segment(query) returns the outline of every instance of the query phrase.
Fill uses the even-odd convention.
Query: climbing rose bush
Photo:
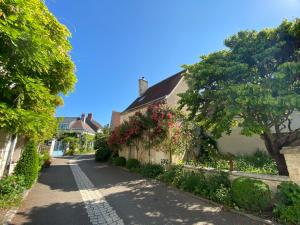
[[[137,112],[126,121],[119,127],[112,132],[109,138],[108,142],[109,146],[113,149],[117,149],[124,145],[129,145],[138,141],[143,141],[145,144],[152,145],[159,143],[166,138],[171,130],[173,135],[171,139],[175,142],[179,133],[180,132],[176,131],[179,127],[177,123],[177,116],[175,111],[161,104],[156,104],[148,107],[145,113]]]

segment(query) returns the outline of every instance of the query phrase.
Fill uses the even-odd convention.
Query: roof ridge
[[[178,72],[175,74],[166,78],[159,82],[151,86],[146,90],[144,94],[136,98],[122,113],[127,112],[125,111],[131,110],[149,103],[157,101],[170,94],[174,89],[177,85],[179,81],[180,81],[185,70],[181,70],[183,71]]]

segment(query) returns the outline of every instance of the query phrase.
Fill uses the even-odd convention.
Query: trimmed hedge
[[[139,161],[136,159],[128,159],[126,163],[126,168],[130,170],[138,168],[141,166]]]
[[[164,172],[164,170],[163,166],[162,166],[158,164],[146,164],[142,166],[140,172],[142,175],[143,176],[149,178],[155,178],[157,177]]]
[[[37,179],[39,171],[39,157],[37,151],[37,146],[33,141],[29,141],[26,145],[23,153],[15,168],[14,175],[19,175],[24,177],[25,187],[30,188],[35,180]]]
[[[268,185],[263,182],[262,181],[244,177],[241,177],[236,179],[232,182],[232,196],[235,203],[240,207],[247,210],[254,211],[262,211],[271,205],[271,192]]]
[[[122,157],[114,157],[116,158],[112,158],[112,164],[116,166],[120,166],[124,167],[126,164],[126,158]]]

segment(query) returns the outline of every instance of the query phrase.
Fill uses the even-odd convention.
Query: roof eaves
[[[166,94],[165,96],[155,99],[146,103],[133,108],[131,108],[120,113],[122,115],[123,115],[127,113],[137,110],[137,109],[145,107],[145,106],[153,104],[153,103],[161,100],[165,100],[167,96]]]

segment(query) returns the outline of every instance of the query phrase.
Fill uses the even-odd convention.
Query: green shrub
[[[175,179],[177,174],[181,173],[183,168],[182,166],[176,165],[177,166],[172,166],[166,171],[160,175],[159,176],[159,180],[160,180],[168,184],[172,184],[174,180]]]
[[[256,211],[262,211],[267,208],[270,204],[271,200],[271,193],[268,185],[263,182],[262,181],[244,177],[240,177],[240,178],[234,180],[232,184],[232,197],[234,201],[238,206],[247,210]]]
[[[112,159],[112,164],[116,166],[120,166],[124,167],[126,164],[126,159],[123,157],[116,157]]]
[[[108,150],[108,147],[101,147],[101,148],[96,150],[95,155],[95,160],[100,162],[104,162],[108,161],[111,156],[111,152],[109,148]]]
[[[23,176],[19,176],[13,175],[4,178],[0,180],[0,208],[5,208],[17,205],[20,201],[22,197],[22,194],[25,189],[26,183],[25,185],[25,180]]]
[[[238,155],[233,157],[234,166],[234,170],[247,172],[251,173],[270,174],[278,174],[278,170],[277,169],[276,164],[272,158],[266,153],[260,150],[258,150],[252,155]],[[199,164],[205,167],[210,167],[218,169],[224,169],[229,170],[229,163],[228,159],[229,158],[224,155],[220,155],[213,160],[200,161],[202,162]],[[194,162],[188,162],[194,164],[196,163]]]
[[[27,188],[30,188],[35,180],[37,179],[39,170],[39,157],[37,151],[37,146],[34,142],[30,141],[26,144],[26,145],[23,153],[15,168],[15,170],[14,174],[17,175],[23,176],[25,180],[25,184]]]
[[[142,166],[141,169],[140,174],[141,172],[142,176],[149,178],[155,178],[157,177],[164,172],[164,170],[163,166],[162,166],[158,164],[146,164]]]
[[[69,156],[73,156],[75,154],[75,150],[71,149],[68,150],[63,154]]]
[[[182,176],[181,175],[180,188],[181,189],[185,191],[191,192],[195,192],[196,188],[198,189],[205,181],[205,179],[204,175],[200,173],[190,172],[184,172]]]
[[[140,167],[140,162],[136,159],[128,159],[126,163],[126,168],[130,170],[133,170]]]
[[[217,188],[214,194],[212,195],[211,193],[211,199],[212,199],[217,202],[230,206],[232,205],[232,201],[231,188],[229,187],[225,187],[222,183],[221,186]]]
[[[43,150],[39,155],[39,170],[40,170],[46,167],[50,166],[51,162],[51,157],[49,153],[49,151],[45,150]]]
[[[277,202],[273,211],[274,215],[283,223],[290,224],[300,224],[300,187],[296,184],[292,182],[282,182],[278,187],[278,191],[276,195],[276,198]]]

